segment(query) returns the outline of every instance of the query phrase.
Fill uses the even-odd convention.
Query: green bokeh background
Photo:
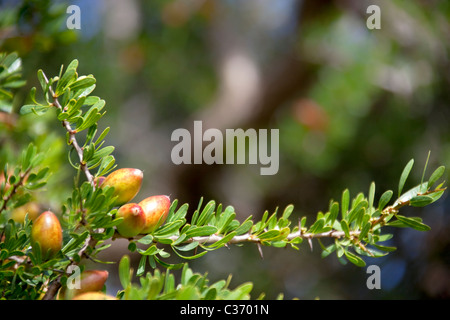
[[[416,159],[409,186],[420,182],[424,165],[430,150],[428,175],[437,165],[450,165],[450,62],[450,3],[445,1],[276,0],[109,1],[103,0],[55,1],[0,1],[0,50],[17,51],[23,60],[24,76],[28,82],[17,96],[13,113],[17,114],[31,87],[38,86],[36,71],[41,68],[49,75],[56,75],[61,65],[79,59],[79,74],[93,74],[98,81],[94,94],[105,100],[107,112],[98,127],[112,127],[106,143],[117,147],[114,154],[119,167],[134,167],[144,170],[144,182],[136,201],[154,194],[165,194],[196,207],[200,197],[234,206],[241,222],[250,214],[257,218],[266,210],[273,211],[291,203],[295,205],[294,221],[306,214],[312,222],[318,210],[327,210],[330,198],[338,200],[345,187],[353,194],[367,192],[371,182],[375,180],[378,196],[387,189],[396,190],[402,169],[409,159]],[[263,291],[271,300],[281,292],[289,299],[444,299],[450,297],[450,252],[449,197],[445,195],[440,201],[423,209],[413,208],[414,215],[420,215],[433,230],[427,233],[398,229],[392,242],[399,249],[383,258],[365,260],[381,267],[381,290],[368,290],[366,269],[339,263],[334,255],[321,260],[319,244],[315,242],[312,253],[306,242],[299,251],[263,248],[264,258],[260,256],[255,246],[232,247],[213,252],[191,263],[191,267],[215,280],[233,275],[232,285],[253,281],[255,298]],[[202,120],[205,128],[274,128],[280,130],[279,172],[272,176],[260,176],[259,165],[174,165],[171,160],[171,132],[178,128],[191,128],[194,120]],[[65,162],[64,132],[49,115],[40,119],[17,119],[17,127],[42,138],[42,149],[50,142],[54,174],[43,199],[56,210],[70,189],[72,170]],[[370,15],[365,12],[372,3],[381,8],[381,29],[368,30],[366,21]],[[81,30],[69,30],[65,24],[70,15],[66,10],[71,3],[80,7]],[[126,249],[126,243],[117,239],[107,259],[117,262]],[[107,289],[114,293],[120,288],[118,280],[110,276]],[[113,275],[118,265],[104,265]],[[17,146],[27,139],[17,134]]]

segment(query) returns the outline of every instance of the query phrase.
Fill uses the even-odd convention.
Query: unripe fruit
[[[50,211],[44,211],[33,223],[31,233],[31,243],[33,250],[37,251],[37,244],[39,244],[41,255],[44,260],[50,258],[58,252],[62,247],[62,229],[60,223],[58,219],[54,213]]]
[[[10,218],[19,223],[24,223],[25,217],[27,213],[28,215],[28,219],[32,220],[34,221],[38,216],[41,209],[40,209],[39,205],[35,202],[29,202],[13,210],[10,215]]]
[[[71,300],[117,300],[117,298],[107,294],[100,292],[87,292],[76,296]]]
[[[152,196],[142,200],[139,204],[142,208],[144,212],[145,218],[145,223],[144,227],[141,232],[143,234],[147,234],[152,232],[164,223],[166,219],[169,212],[170,206],[170,198],[165,195],[159,195],[157,196]]]
[[[80,276],[79,288],[66,288],[62,294],[65,299],[70,299],[83,293],[90,292],[98,292],[102,290],[106,281],[108,277],[108,272],[103,270],[85,270]]]
[[[130,238],[135,236],[139,234],[143,228],[145,224],[145,215],[143,210],[141,206],[135,203],[127,203],[119,208],[116,215],[118,217],[122,217],[123,219],[121,223],[117,225],[117,229],[120,235],[124,237]]]
[[[129,202],[136,196],[140,189],[142,183],[143,177],[143,173],[140,169],[127,168],[123,168],[115,171],[108,175],[105,180],[101,183],[101,187],[109,186],[114,188],[114,196],[118,196],[117,197],[113,204],[115,206],[119,206]]]

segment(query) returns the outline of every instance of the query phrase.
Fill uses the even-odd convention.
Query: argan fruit
[[[105,180],[101,183],[101,187],[109,186],[114,188],[114,196],[118,196],[117,197],[113,204],[115,206],[119,206],[129,202],[136,196],[140,189],[142,183],[143,177],[143,173],[140,169],[127,168],[123,168],[115,171],[108,175]]]
[[[139,204],[142,208],[144,212],[145,218],[145,223],[144,227],[141,232],[143,234],[147,234],[152,232],[164,223],[166,219],[169,212],[170,206],[170,198],[165,195],[158,195],[156,196],[152,196],[142,200]]]
[[[107,294],[100,292],[85,292],[74,297],[72,300],[117,300],[117,298]]]
[[[49,259],[59,251],[61,250],[62,246],[62,229],[60,223],[58,219],[54,213],[50,211],[45,211],[39,215],[33,223],[31,233],[31,242],[32,248],[36,251],[38,247],[37,244],[39,244],[41,255],[44,260]]]
[[[106,178],[107,177],[101,176],[94,178],[94,183],[95,187],[101,187],[102,184]]]
[[[36,202],[29,202],[17,208],[16,208],[11,212],[10,217],[12,219],[16,222],[20,223],[24,223],[25,217],[27,213],[29,219],[34,221],[39,215],[40,210],[41,210],[39,206]]]
[[[102,270],[87,270],[82,272],[80,276],[79,283],[79,288],[71,288],[67,287],[63,288],[64,292],[62,294],[66,300],[70,300],[74,297],[87,292],[98,292],[102,290],[106,281],[108,277],[108,271]]]
[[[129,238],[133,237],[139,234],[143,228],[145,224],[145,215],[143,210],[141,206],[135,203],[127,203],[119,208],[116,215],[118,217],[122,217],[123,219],[121,223],[117,225],[117,229],[120,235],[124,237]]]

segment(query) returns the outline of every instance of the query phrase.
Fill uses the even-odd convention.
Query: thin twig
[[[65,128],[69,135],[69,142],[74,148],[79,158],[80,164],[80,168],[85,174],[87,179],[94,189],[95,188],[94,179],[93,175],[90,172],[87,165],[84,161],[83,156],[83,150],[78,143],[76,139],[75,135],[77,131],[72,129],[69,122],[65,120],[62,120],[62,124],[64,128]],[[53,98],[53,105],[58,108],[61,112],[65,112],[61,105],[56,96],[51,86],[49,86],[49,91]],[[46,83],[50,83],[44,73],[43,75]]]
[[[31,168],[29,168],[22,174],[20,174],[19,179],[17,182],[12,185],[12,189],[13,188],[9,195],[2,199],[3,201],[2,205],[0,208],[0,213],[5,210],[6,210],[7,206],[7,203],[11,200],[13,196],[17,191],[17,190],[23,183],[26,177],[29,173],[31,170]]]

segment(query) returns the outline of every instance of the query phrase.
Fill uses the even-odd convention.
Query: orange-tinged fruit
[[[140,169],[127,168],[123,168],[115,171],[108,175],[101,184],[101,187],[109,186],[114,188],[114,196],[118,196],[117,197],[113,204],[115,206],[119,206],[129,202],[135,197],[140,190],[143,178],[143,173]]]
[[[100,292],[87,292],[76,296],[71,300],[117,300],[117,298],[107,294]]]
[[[100,176],[95,178],[94,179],[94,183],[96,187],[100,187],[106,178],[105,176]]]
[[[145,218],[145,223],[144,227],[141,232],[143,234],[147,234],[152,232],[164,223],[166,219],[169,212],[170,206],[170,198],[165,195],[158,195],[156,196],[152,196],[142,200],[139,204],[142,208],[144,212]]]
[[[103,288],[108,277],[108,271],[102,270],[87,270],[81,273],[79,283],[78,282],[79,288],[69,288],[69,286],[64,290],[63,295],[65,299],[70,299],[83,293],[101,291]],[[76,285],[76,281],[75,283],[71,285]]]
[[[62,247],[62,229],[60,223],[58,219],[54,213],[50,211],[45,211],[39,215],[33,223],[31,233],[31,243],[33,250],[37,250],[37,243],[39,246],[43,259],[47,259],[50,258],[58,252]]]
[[[135,236],[139,234],[143,228],[146,220],[144,212],[141,206],[135,203],[127,203],[119,208],[116,215],[118,217],[122,217],[123,219],[121,223],[117,227],[117,232],[124,237],[130,238]]]

